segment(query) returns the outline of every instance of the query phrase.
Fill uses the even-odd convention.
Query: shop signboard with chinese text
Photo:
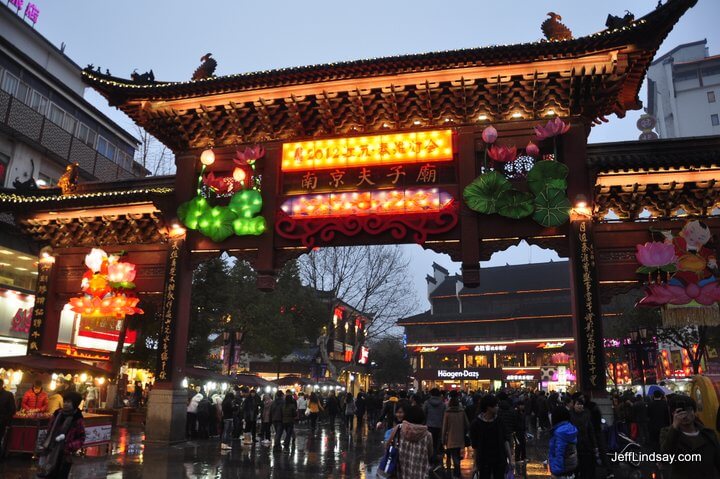
[[[438,130],[287,143],[283,145],[280,214],[275,228],[281,237],[300,241],[307,247],[328,239],[328,231],[337,232],[349,237],[362,233],[374,235],[390,232],[396,240],[402,240],[411,232],[415,241],[421,243],[431,234],[447,232],[457,224],[457,182],[452,130]]]

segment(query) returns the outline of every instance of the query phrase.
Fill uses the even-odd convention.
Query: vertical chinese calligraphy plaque
[[[36,289],[34,307],[28,337],[27,354],[38,354],[42,349],[42,339],[45,332],[48,298],[50,297],[49,290],[52,284],[51,278],[53,271],[53,263],[41,261],[38,264],[38,277]]]

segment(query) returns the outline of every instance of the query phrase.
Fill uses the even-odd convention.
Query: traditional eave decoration
[[[496,122],[517,119],[538,119],[553,116],[581,116],[590,121],[598,121],[611,114],[624,115],[627,110],[640,108],[638,94],[646,71],[658,47],[680,17],[697,0],[669,0],[651,13],[620,28],[606,30],[580,38],[400,56],[276,70],[181,82],[138,83],[85,69],[83,79],[165,144],[178,149],[198,148],[275,140],[287,141],[320,136],[404,130],[422,127],[472,124],[483,117]]]

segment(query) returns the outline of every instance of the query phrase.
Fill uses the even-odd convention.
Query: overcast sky
[[[222,75],[338,61],[463,48],[537,41],[542,37],[540,25],[550,11],[558,12],[576,37],[603,30],[608,12],[621,16],[627,8],[639,18],[655,8],[658,0],[518,0],[486,1],[367,0],[363,2],[331,1],[246,1],[134,0],[116,1],[78,0],[68,1],[34,0],[40,9],[40,17],[36,28],[56,45],[66,44],[66,54],[81,66],[91,63],[110,69],[112,74],[127,78],[134,69],[143,72],[153,68],[157,80],[180,81],[189,80],[202,55],[211,52],[218,62],[216,74]],[[680,44],[707,38],[711,54],[720,53],[720,0],[699,0],[697,5],[684,16],[659,49],[661,54]],[[637,139],[639,132],[634,125],[641,112],[630,112],[624,120],[611,115],[609,124],[593,128],[590,143]],[[433,260],[455,272],[458,268],[446,257],[413,247],[407,247],[413,258],[413,277],[420,298],[424,299],[426,275]],[[553,256],[534,248],[521,247],[495,256],[493,264],[518,263],[547,260]],[[108,106],[98,94],[88,91],[87,98],[129,131],[133,131],[132,122],[120,112]],[[640,99],[647,99],[644,88]]]

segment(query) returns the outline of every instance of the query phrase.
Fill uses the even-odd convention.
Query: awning
[[[258,376],[250,374],[240,374],[224,375],[213,370],[199,367],[186,367],[184,372],[187,377],[201,380],[212,381],[218,383],[225,383],[256,388],[274,387],[275,384]]]
[[[230,376],[231,382],[244,386],[256,388],[274,387],[275,384],[260,377],[250,374],[238,374]]]
[[[83,372],[95,375],[105,375],[110,374],[105,369],[99,368],[71,358],[48,355],[32,354],[31,355],[21,356],[0,357],[0,367],[25,370],[35,372],[74,373],[79,373]]]

